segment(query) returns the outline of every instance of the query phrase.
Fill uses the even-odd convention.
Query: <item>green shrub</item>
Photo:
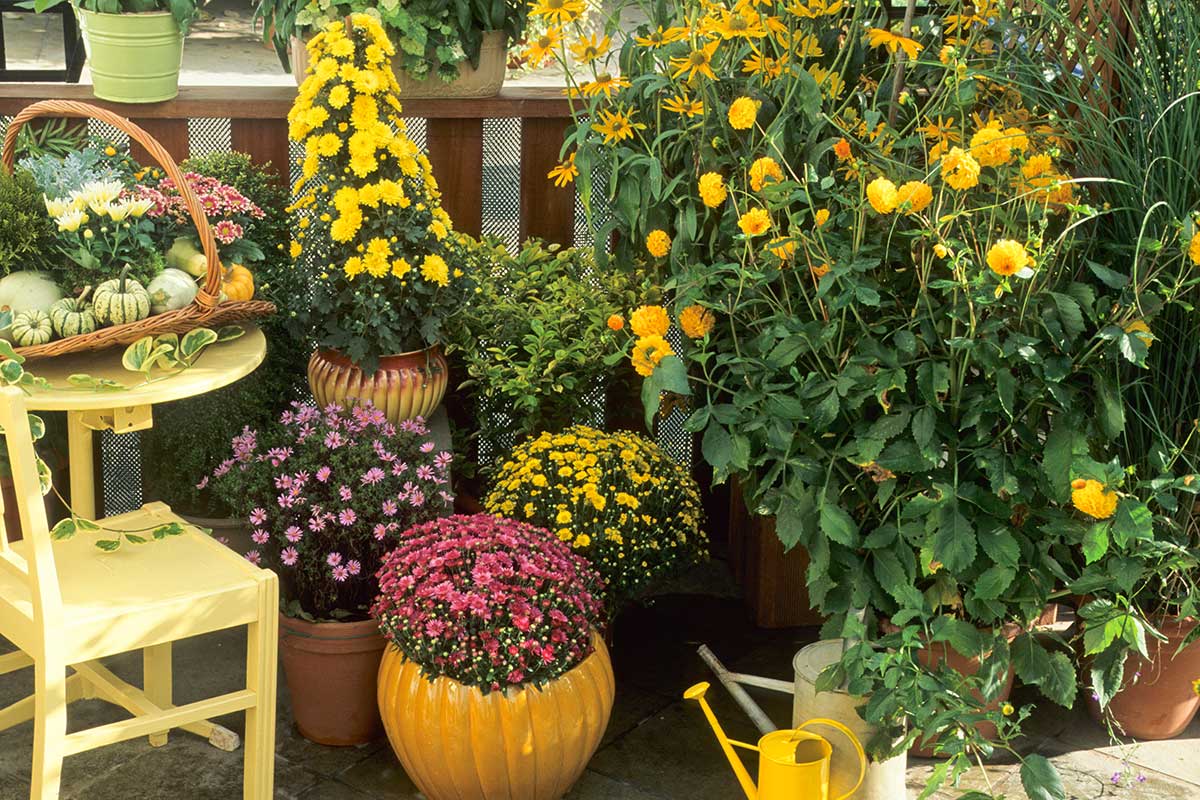
[[[5,273],[26,269],[40,269],[46,267],[57,250],[57,241],[53,224],[47,213],[41,194],[32,176],[24,170],[18,170],[11,176],[0,172],[0,268]]]
[[[266,259],[248,267],[254,272],[257,299],[269,299],[277,305],[278,313],[259,322],[269,342],[265,361],[252,375],[220,391],[155,408],[155,426],[142,437],[145,463],[154,465],[154,470],[146,470],[144,480],[147,497],[161,499],[180,510],[211,516],[226,516],[229,509],[195,485],[228,450],[230,440],[246,426],[260,428],[300,395],[305,383],[305,365],[311,350],[307,342],[296,342],[285,329],[285,320],[305,303],[308,293],[302,272],[294,270],[286,248],[289,230],[288,215],[289,192],[270,165],[257,166],[243,153],[218,153],[187,160],[181,165],[184,170],[212,176],[235,188],[263,209],[266,215],[247,229],[244,236],[261,244]]]

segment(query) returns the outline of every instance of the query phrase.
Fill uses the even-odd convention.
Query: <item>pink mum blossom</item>
[[[291,566],[295,565],[299,558],[299,554],[296,548],[290,546],[283,549],[280,554],[281,561],[284,565]]]
[[[335,551],[328,554],[326,558],[326,563],[330,566],[336,566],[342,563],[343,558],[341,554]]]

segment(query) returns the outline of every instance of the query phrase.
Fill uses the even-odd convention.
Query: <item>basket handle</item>
[[[173,181],[196,228],[207,266],[205,282],[198,291],[195,301],[205,315],[215,308],[220,289],[221,269],[216,242],[206,216],[196,196],[173,158],[153,136],[130,120],[106,109],[83,102],[60,100],[43,100],[25,107],[12,119],[4,138],[1,160],[6,174],[12,175],[14,169],[17,138],[22,127],[38,117],[94,118],[122,131],[143,147]]]

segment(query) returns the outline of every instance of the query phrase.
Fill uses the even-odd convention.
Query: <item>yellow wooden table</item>
[[[249,374],[262,363],[266,352],[266,338],[256,326],[244,325],[246,333],[237,339],[212,345],[202,352],[193,366],[176,375],[155,372],[148,384],[141,375],[124,369],[121,363],[123,348],[64,356],[25,364],[30,372],[49,381],[52,386],[32,390],[27,405],[30,411],[67,411],[71,502],[76,515],[90,520],[96,517],[94,450],[94,431],[132,432],[152,427],[152,406],[203,394],[227,386]],[[123,682],[97,662],[74,671],[71,700],[97,697],[116,703],[137,716],[147,705],[164,709],[172,704],[171,643],[144,649],[144,690]],[[222,749],[233,750],[239,746],[239,737],[231,731],[206,721],[184,727]],[[130,388],[115,390],[86,390],[71,386],[67,378],[77,374],[116,381]],[[166,733],[152,737],[151,744],[166,744]]]

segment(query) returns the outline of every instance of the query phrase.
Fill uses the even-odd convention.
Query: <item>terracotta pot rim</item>
[[[421,669],[421,680],[427,683],[434,684],[443,681],[453,684],[465,691],[477,693],[481,697],[501,694],[508,700],[526,691],[542,691],[547,686],[562,680],[591,662],[598,657],[602,649],[606,654],[608,650],[603,637],[596,628],[591,628],[593,652],[566,671],[539,687],[526,683],[519,686],[508,686],[499,692],[493,691],[485,695],[478,686],[464,684],[457,680],[446,675],[439,675],[430,679]],[[415,664],[393,643],[385,637],[387,653],[396,653],[402,662]]]
[[[280,612],[279,616],[281,625],[295,631],[304,631],[304,634],[292,634],[305,638],[314,639],[320,641],[342,641],[369,637],[361,633],[365,628],[377,634],[379,630],[377,621],[373,619],[346,621],[326,621],[312,622],[300,618],[292,617]],[[340,631],[348,635],[328,635]]]
[[[378,359],[378,371],[408,368],[415,366],[424,367],[427,360],[432,360],[442,356],[442,347],[439,343],[429,347],[397,354],[382,355]],[[315,352],[318,356],[335,365],[340,367],[362,370],[351,359],[340,351],[332,348],[320,348]]]

